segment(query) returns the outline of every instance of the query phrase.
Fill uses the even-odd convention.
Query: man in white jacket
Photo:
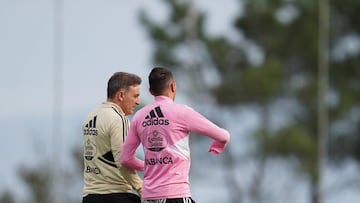
[[[139,104],[141,78],[134,74],[122,72],[117,72],[112,75],[108,82],[107,91],[107,100],[101,104],[88,115],[83,125],[84,161],[84,176],[83,203],[139,203],[140,199],[138,195],[141,195],[142,181],[135,171],[122,167],[119,162],[120,155],[129,127],[129,121],[126,116],[132,114],[135,106]],[[138,196],[132,192],[137,190]]]

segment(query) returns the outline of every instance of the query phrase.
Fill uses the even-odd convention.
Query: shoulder
[[[126,122],[126,120],[127,118],[120,112],[115,108],[111,106],[102,106],[102,107],[97,109],[96,113],[98,121],[103,125],[105,126],[118,125],[120,121],[121,122]]]
[[[176,110],[182,112],[195,112],[195,110],[191,107],[185,104],[176,104],[175,102],[174,106],[174,110]]]
[[[151,104],[149,104],[145,106],[136,111],[134,115],[132,116],[132,120],[138,120],[146,116],[153,107],[155,105]]]

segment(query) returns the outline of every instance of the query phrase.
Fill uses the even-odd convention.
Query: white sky
[[[139,7],[146,8],[147,12],[161,20],[166,15],[164,5],[159,1],[134,0],[130,1],[108,0],[104,1],[94,0],[64,0],[64,36],[63,99],[65,112],[82,109],[87,109],[105,97],[106,81],[114,71],[129,71],[137,73],[145,78],[148,70],[152,67],[150,63],[151,43],[147,37],[144,29],[140,27],[137,17]],[[0,24],[1,28],[0,37],[0,65],[2,72],[0,76],[0,93],[7,103],[16,104],[17,108],[8,108],[5,104],[0,107],[1,116],[11,117],[26,113],[45,114],[52,111],[54,78],[53,74],[53,28],[53,1],[45,0],[18,0],[6,1],[2,0],[0,8]],[[203,0],[195,2],[205,9],[212,11],[213,15],[211,19],[218,26],[213,26],[213,31],[223,31],[228,28],[230,23],[224,23],[224,19],[235,12],[234,0],[228,0],[229,4],[224,4],[220,2],[207,3]],[[231,11],[224,14],[223,10]]]
[[[143,76],[150,65],[149,60],[150,49],[149,42],[138,25],[136,17],[136,10],[139,6],[154,7],[146,1],[127,1],[126,4],[119,1],[112,1],[81,0],[77,1],[65,1],[64,22],[64,45],[63,90],[64,112],[68,111],[85,108],[90,104],[104,99],[107,79],[114,71],[131,71]],[[53,86],[53,11],[52,1],[44,0],[37,0],[27,1],[15,0],[5,2],[0,8],[0,23],[1,27],[0,40],[0,54],[2,58],[0,65],[2,69],[1,80],[1,95],[6,95],[6,103],[17,104],[17,108],[9,108],[5,105],[1,105],[2,116],[14,116],[25,113],[46,114],[52,110]]]

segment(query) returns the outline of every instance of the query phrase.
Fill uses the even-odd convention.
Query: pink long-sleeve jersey
[[[170,98],[163,96],[157,96],[154,103],[147,105],[136,113],[133,118],[130,127],[128,135],[123,146],[123,150],[120,158],[121,164],[131,168],[140,169],[144,168],[144,178],[142,192],[142,199],[148,200],[155,199],[191,197],[189,178],[190,163],[189,132],[208,136],[214,140],[211,144],[209,151],[215,154],[221,153],[229,141],[230,137],[228,132],[213,123],[188,106],[174,103]],[[141,142],[145,156],[145,160],[141,161],[135,157],[135,152]]]

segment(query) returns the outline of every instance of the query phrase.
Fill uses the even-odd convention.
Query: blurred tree
[[[0,193],[0,203],[15,203],[15,199],[14,201],[13,196],[10,192],[6,191],[4,193],[3,191],[1,195]]]
[[[358,11],[360,8],[360,2],[355,0],[347,0],[343,1],[337,0],[332,0],[332,18],[331,23],[332,29],[332,54],[333,58],[331,66],[330,75],[332,95],[335,101],[332,102],[330,108],[330,115],[333,122],[332,129],[332,135],[330,140],[332,144],[332,156],[338,160],[342,160],[350,155],[353,158],[360,162],[360,124],[360,79],[360,58],[359,56],[360,50],[359,46],[360,42],[360,15]]]
[[[76,193],[74,198],[72,191],[72,187],[81,181],[83,167],[82,152],[82,148],[75,147],[71,152],[71,157],[74,162],[75,167],[74,171],[69,168],[62,171],[62,182],[56,182],[53,177],[53,173],[52,162],[48,160],[44,160],[35,167],[20,167],[20,170],[18,172],[20,178],[23,182],[29,192],[29,196],[25,202],[32,203],[45,203],[54,202],[54,198],[59,195],[64,195],[60,198],[62,202],[75,203],[81,201],[81,194]],[[13,199],[13,195],[9,193],[4,193],[0,195],[0,203],[14,203],[17,202]],[[54,190],[62,188],[62,192]],[[54,187],[55,184],[58,187]]]
[[[205,32],[206,15],[194,9],[191,1],[168,0],[163,2],[169,7],[169,18],[163,22],[156,22],[143,11],[140,16],[141,21],[153,41],[154,49],[153,60],[155,64],[163,65],[183,73],[182,84],[188,84],[191,90],[190,98],[197,98],[199,102],[203,102],[203,96],[215,98],[218,104],[224,106],[250,105],[260,109],[261,124],[254,136],[257,144],[257,158],[259,165],[265,167],[266,161],[274,157],[296,159],[300,170],[310,181],[311,201],[315,203],[319,202],[316,190],[319,178],[317,149],[318,133],[317,119],[318,105],[318,42],[319,12],[318,1],[306,0],[247,0],[239,1],[239,9],[242,5],[242,10],[234,20],[234,28],[239,36],[232,38],[224,36],[212,36]],[[327,108],[329,111],[330,161],[340,161],[350,157],[360,160],[360,124],[360,71],[359,67],[360,39],[360,14],[356,11],[360,9],[360,2],[356,0],[332,0],[331,5],[331,30],[330,90],[326,94]],[[251,197],[253,202],[263,202],[263,197],[261,179],[263,170],[259,169],[258,180],[254,180]],[[207,83],[208,72],[216,72],[221,82],[211,84]],[[275,117],[283,117],[288,123],[281,125],[270,121]],[[232,202],[241,202],[240,193],[231,192]],[[235,160],[231,153],[227,153],[228,167]],[[234,179],[227,179],[234,188],[240,188]],[[283,108],[274,109],[275,104],[281,104]],[[261,56],[254,60],[253,54]]]
[[[24,182],[28,189],[30,194],[30,198],[31,199],[26,202],[33,203],[45,203],[52,202],[51,181],[51,172],[48,167],[40,167],[35,169],[23,167],[19,170],[19,173],[21,178]]]

